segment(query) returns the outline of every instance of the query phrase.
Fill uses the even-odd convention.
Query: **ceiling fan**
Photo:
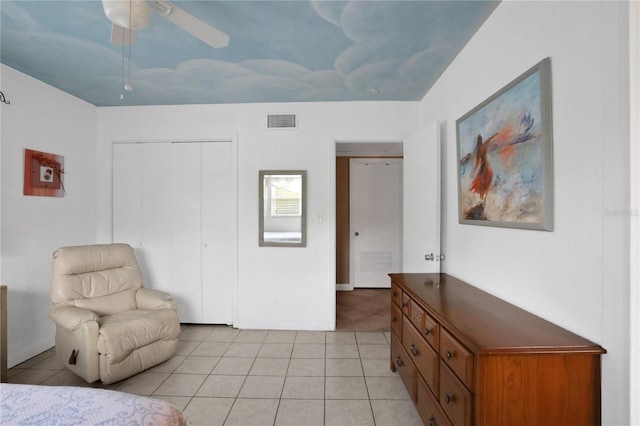
[[[112,23],[111,43],[117,45],[131,45],[135,43],[136,31],[146,27],[150,22],[153,11],[212,47],[217,48],[227,47],[229,40],[229,36],[223,32],[167,1],[161,0],[102,0],[103,9],[107,17]]]

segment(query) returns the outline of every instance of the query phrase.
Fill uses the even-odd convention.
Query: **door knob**
[[[359,236],[359,232],[355,232],[354,235],[355,236]]]

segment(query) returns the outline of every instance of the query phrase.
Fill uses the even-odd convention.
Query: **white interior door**
[[[392,158],[377,158],[359,159],[355,158],[350,160],[350,227],[352,242],[351,271],[353,287],[390,287],[389,272],[401,272],[402,228],[402,159]]]
[[[442,255],[440,251],[440,149],[439,124],[435,122],[428,125],[409,137],[404,142],[404,161],[403,165],[404,173],[404,200],[403,217],[404,230],[403,241],[403,272],[439,272]]]

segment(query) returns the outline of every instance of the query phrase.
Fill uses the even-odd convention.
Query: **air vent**
[[[394,269],[393,268],[392,259],[392,252],[368,252],[364,251],[360,253],[360,261],[361,259],[360,268],[361,271],[377,271],[382,272]]]
[[[268,115],[267,126],[269,128],[297,128],[297,118],[295,114],[274,114],[272,115]]]

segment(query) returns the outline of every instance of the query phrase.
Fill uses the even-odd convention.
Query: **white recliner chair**
[[[126,244],[104,244],[58,248],[53,254],[51,292],[52,306],[48,315],[56,325],[56,353],[60,363],[90,383],[100,379],[105,385],[131,376],[171,358],[176,351],[180,326],[175,302],[168,293],[144,288],[140,271],[132,248]]]

